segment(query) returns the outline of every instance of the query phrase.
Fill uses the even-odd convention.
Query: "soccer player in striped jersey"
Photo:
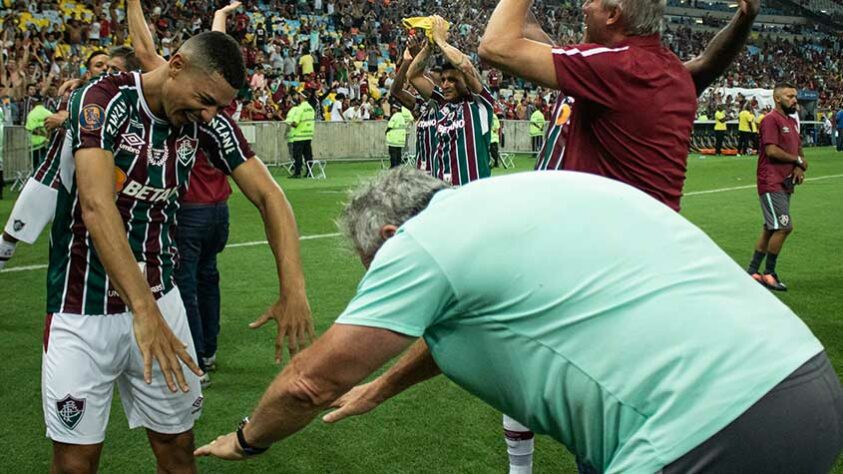
[[[406,82],[406,74],[412,61],[421,49],[424,41],[423,36],[411,35],[403,54],[402,60],[390,89],[390,95],[395,97],[405,107],[411,110],[416,121],[416,167],[426,173],[436,175],[438,171],[433,168],[433,156],[437,147],[436,132],[436,127],[439,117],[439,108],[434,101],[413,94],[404,89]],[[441,68],[432,68],[428,76],[437,87],[440,83]]]
[[[295,220],[285,196],[247,144],[235,122],[218,111],[228,105],[245,81],[243,59],[237,42],[222,33],[209,32],[190,38],[166,64],[144,75],[138,73],[102,76],[72,95],[66,145],[61,161],[61,183],[51,239],[47,312],[42,370],[43,404],[48,437],[53,440],[53,471],[96,471],[109,414],[114,382],[120,383],[121,397],[131,427],[145,427],[161,471],[192,471],[193,422],[201,413],[202,399],[194,351],[183,306],[173,279],[176,254],[173,234],[179,195],[184,191],[200,148],[212,164],[231,175],[247,197],[260,209],[277,265],[282,295],[262,319],[275,319],[293,347],[312,336],[312,327],[301,268]]]
[[[60,156],[65,138],[65,122],[68,116],[67,106],[69,94],[81,84],[83,80],[75,79],[63,84],[59,91],[59,106],[56,113],[47,118],[45,125],[48,130],[53,130],[44,159],[25,184],[14,206],[0,240],[0,270],[13,257],[18,242],[22,241],[31,245],[36,241],[46,226],[52,221],[55,211],[56,191],[60,185],[59,172]],[[111,67],[124,67],[128,58],[97,51],[88,56],[86,63],[87,68],[86,79],[97,77]]]
[[[433,99],[439,107],[436,132],[436,149],[433,159],[437,177],[458,186],[490,175],[490,155],[491,129],[494,101],[490,91],[484,86],[478,72],[465,55],[447,42],[448,32],[443,19],[435,15],[431,32],[434,40],[427,43],[413,60],[407,73],[410,82],[424,98]],[[434,46],[441,51],[446,61],[442,68],[441,86],[436,85],[423,73]]]

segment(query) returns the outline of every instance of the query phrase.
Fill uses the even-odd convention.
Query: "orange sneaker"
[[[775,273],[770,273],[762,275],[762,283],[768,288],[775,291],[783,291],[783,292],[788,290],[787,286],[783,283],[781,281]]]

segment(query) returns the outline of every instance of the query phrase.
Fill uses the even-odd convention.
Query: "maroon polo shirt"
[[[558,88],[575,99],[571,114],[571,123],[562,169],[590,173],[612,178],[636,187],[678,211],[684,182],[692,128],[697,105],[695,85],[689,72],[674,54],[660,44],[659,35],[630,37],[610,48],[595,44],[581,44],[553,49]]]
[[[801,144],[797,121],[793,118],[782,114],[777,109],[765,116],[760,125],[760,149],[757,170],[757,188],[759,195],[770,192],[793,192],[792,188],[788,189],[783,186],[785,179],[793,173],[796,167],[795,163],[781,162],[770,159],[766,153],[766,145],[776,145],[787,153],[798,155]]]
[[[181,203],[200,204],[214,204],[226,201],[232,192],[227,176],[223,172],[212,166],[203,152],[199,150],[196,156],[196,160],[189,179],[189,185],[187,191],[181,198]]]

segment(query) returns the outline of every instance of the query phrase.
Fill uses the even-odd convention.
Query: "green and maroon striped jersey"
[[[434,168],[438,171],[437,177],[458,186],[463,185],[481,178],[489,177],[491,173],[489,161],[490,157],[491,125],[494,111],[494,98],[485,86],[479,94],[472,94],[457,102],[446,102],[441,93],[441,89],[436,88],[432,97],[439,106],[439,118],[437,126],[437,145]]]
[[[439,108],[436,102],[432,100],[427,100],[417,96],[415,99],[415,103],[418,119],[416,123],[416,164],[418,169],[434,176],[437,176],[437,170],[433,166],[433,158],[435,154],[437,146],[436,128],[439,116]]]
[[[541,148],[538,153],[535,170],[558,170],[562,169],[562,164],[567,141],[567,137],[570,126],[570,119],[575,100],[573,97],[566,96],[560,92],[553,110],[552,119],[545,135],[545,138]]]
[[[113,238],[127,238],[135,259],[141,268],[156,300],[174,287],[173,272],[177,257],[174,233],[180,194],[186,189],[197,152],[201,149],[212,164],[227,173],[254,156],[236,123],[223,113],[207,124],[194,123],[176,128],[152,113],[142,94],[142,76],[136,73],[101,76],[75,93],[69,105],[68,131],[61,157],[61,181],[51,239],[47,311],[95,315],[125,312],[127,308],[112,284],[98,257],[82,217],[75,174],[74,154],[81,149],[98,147],[114,155],[116,184],[115,200],[127,233]]]

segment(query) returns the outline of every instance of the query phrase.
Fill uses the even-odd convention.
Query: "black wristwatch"
[[[249,418],[245,417],[240,422],[237,429],[236,434],[238,442],[246,457],[255,456],[261,454],[267,451],[270,448],[262,448],[250,446],[246,441],[243,431],[244,427],[249,423]]]

